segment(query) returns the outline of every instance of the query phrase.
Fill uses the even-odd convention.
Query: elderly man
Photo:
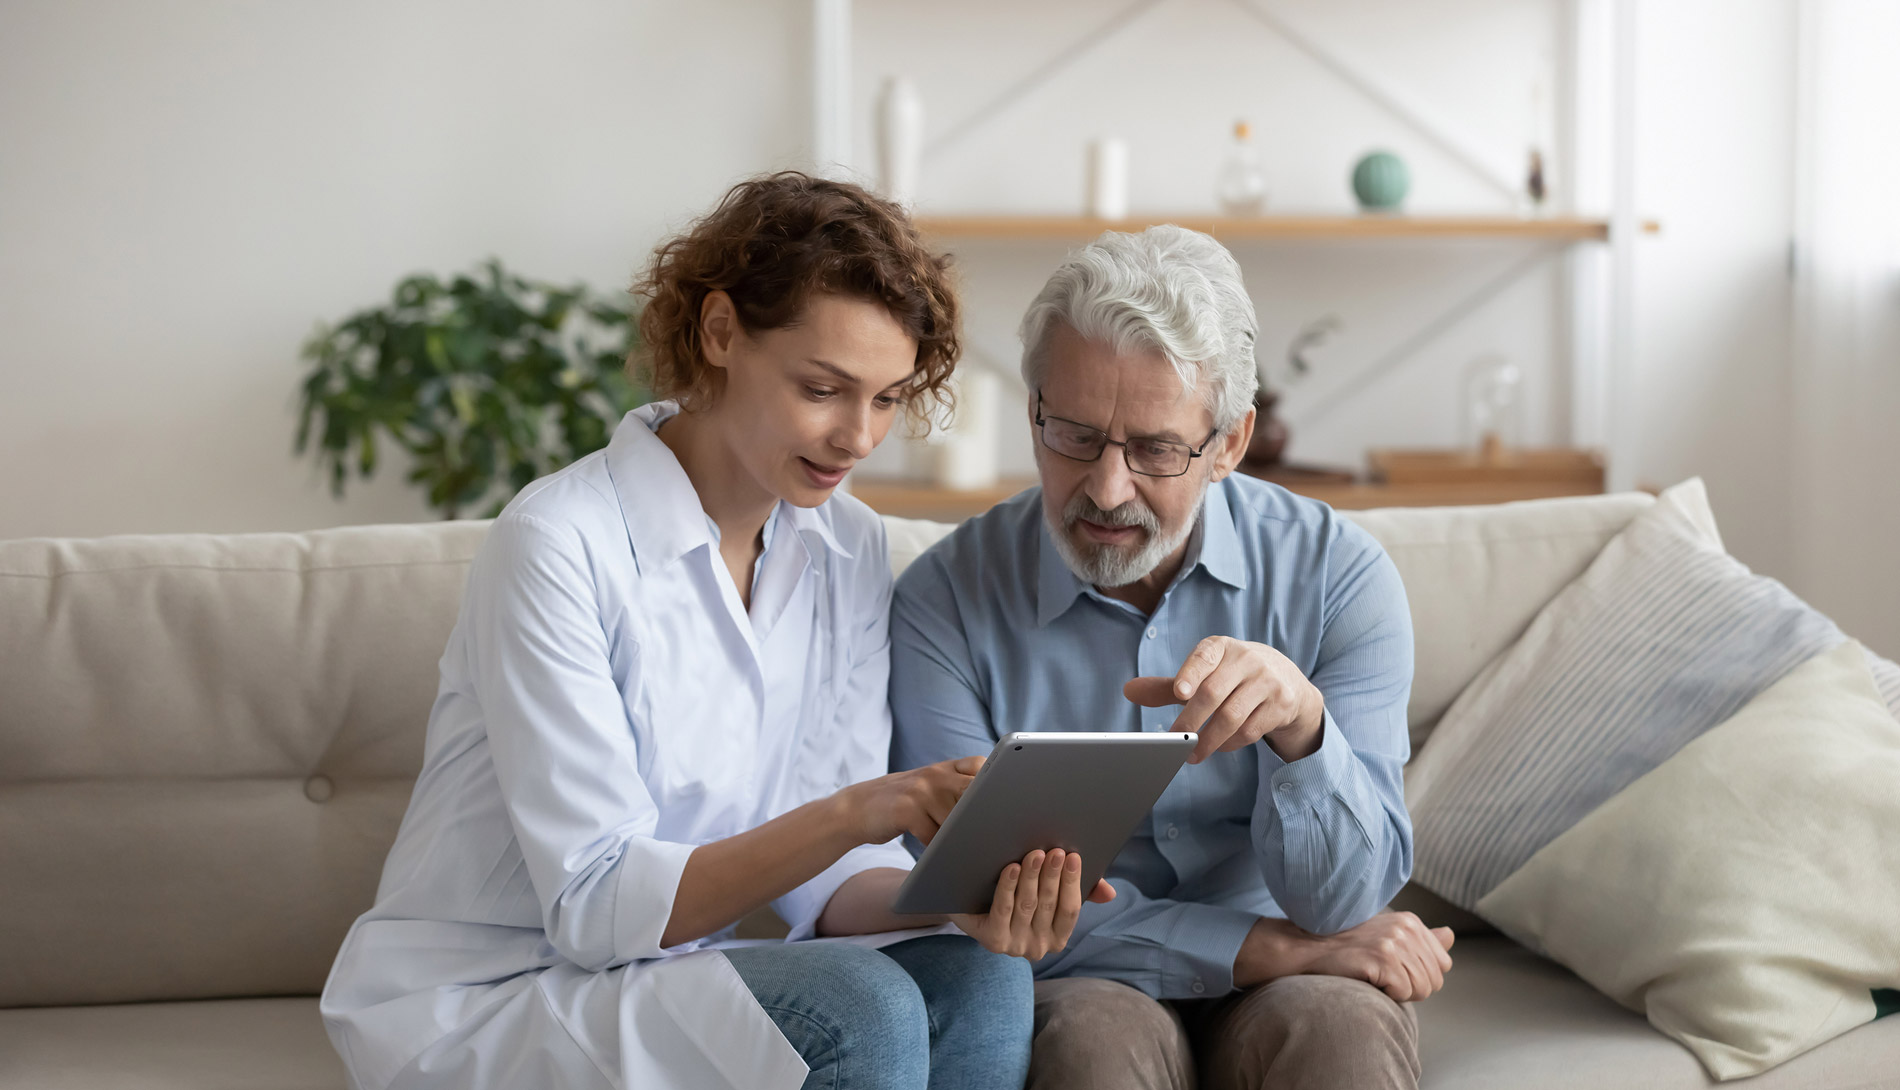
[[[1232,256],[1209,237],[1173,226],[1106,234],[1074,255],[1051,278],[1022,321],[1023,365],[1041,485],[966,523],[913,564],[896,585],[892,624],[893,762],[903,768],[987,751],[1007,731],[1200,731],[1201,744],[1108,871],[1115,900],[1086,906],[1069,948],[1038,963],[1032,1087],[1376,1087],[1417,1085],[1416,1020],[1407,1004],[1441,987],[1452,934],[1383,908],[1411,872],[1411,832],[1401,793],[1413,644],[1404,590],[1394,567],[1374,540],[1326,506],[1234,472],[1253,429],[1255,314]]]

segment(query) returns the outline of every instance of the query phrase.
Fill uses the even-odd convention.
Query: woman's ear
[[[1232,473],[1244,458],[1252,437],[1257,411],[1250,407],[1240,420],[1220,437],[1215,450],[1210,452],[1214,455],[1210,481],[1219,481]]]
[[[728,367],[737,339],[742,333],[734,305],[729,295],[722,290],[713,290],[703,299],[699,318],[701,348],[708,365],[724,370]]]

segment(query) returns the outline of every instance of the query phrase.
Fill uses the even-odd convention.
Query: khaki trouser
[[[1417,1019],[1410,1005],[1397,1003],[1369,984],[1340,977],[1295,975],[1219,999],[1159,1002],[1123,983],[1093,978],[1048,979],[1035,984],[1035,1033],[1029,1090],[1192,1090],[1260,1090],[1272,1088],[1379,1090],[1418,1087]]]

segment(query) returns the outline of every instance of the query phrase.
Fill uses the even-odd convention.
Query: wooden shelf
[[[1548,484],[1602,492],[1606,482],[1606,466],[1599,452],[1572,448],[1512,448],[1495,445],[1480,450],[1460,449],[1433,449],[1411,450],[1373,449],[1367,455],[1370,480],[1395,486],[1406,485]]]
[[[1610,229],[1608,220],[1569,217],[1358,215],[1289,215],[1241,218],[1201,215],[1147,215],[1121,220],[1105,220],[1082,216],[1026,215],[945,215],[916,217],[918,228],[935,239],[1050,240],[1087,240],[1106,230],[1138,231],[1155,224],[1172,223],[1224,239],[1283,240],[1391,239],[1414,238],[1521,239],[1573,242],[1608,240]],[[1659,224],[1651,219],[1640,226],[1646,234],[1659,232]]]

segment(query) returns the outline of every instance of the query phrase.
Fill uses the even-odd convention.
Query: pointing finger
[[[1175,679],[1170,677],[1146,676],[1132,679],[1124,685],[1124,696],[1132,703],[1147,707],[1162,707],[1183,703],[1184,699],[1176,696],[1174,692]]]
[[[1223,658],[1225,637],[1211,636],[1202,640],[1188,656],[1176,676],[1173,691],[1180,700],[1187,700],[1196,694],[1202,681],[1218,667]]]

